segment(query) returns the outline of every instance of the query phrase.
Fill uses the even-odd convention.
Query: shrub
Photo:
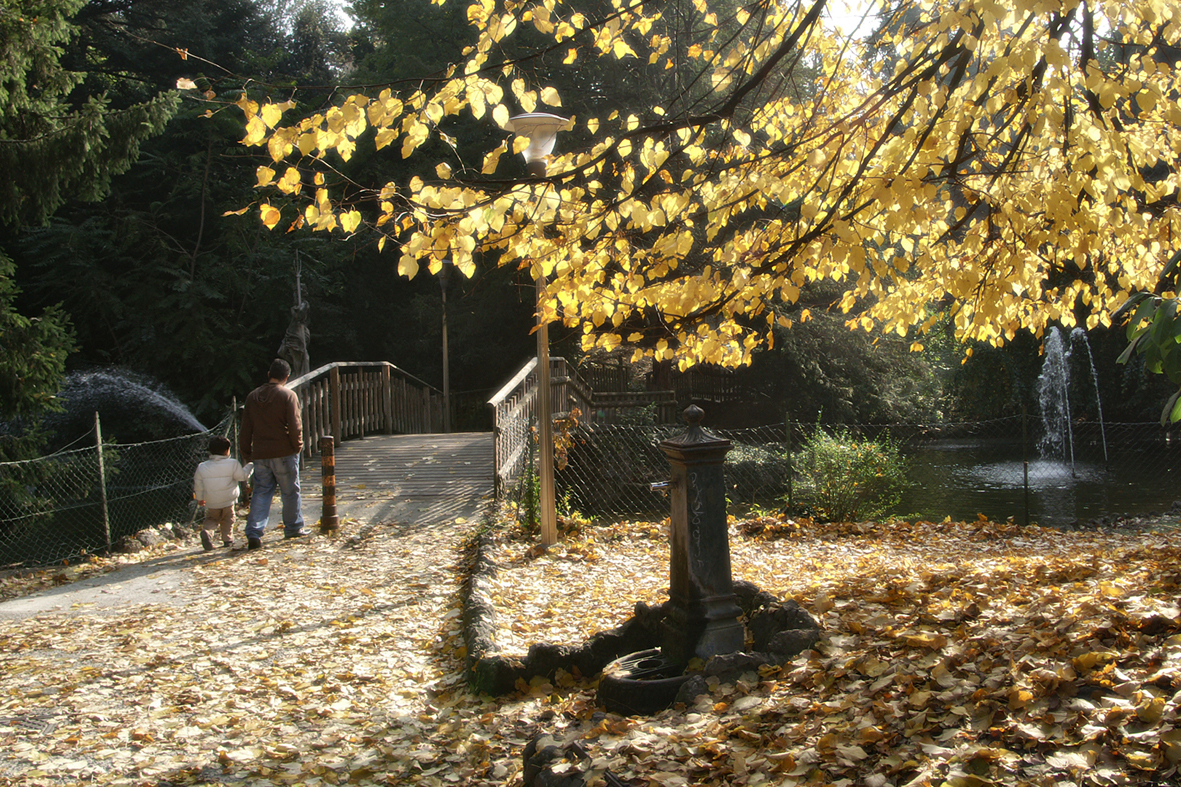
[[[724,469],[727,485],[727,493],[733,500],[751,503],[759,501],[772,501],[785,495],[789,466],[787,455],[780,445],[772,444],[766,446],[735,443],[725,458]]]
[[[802,479],[798,497],[818,514],[832,521],[854,521],[876,517],[898,504],[907,485],[906,464],[897,445],[887,438],[872,440],[857,440],[840,427],[832,435],[819,429],[804,445],[797,457],[796,468]]]

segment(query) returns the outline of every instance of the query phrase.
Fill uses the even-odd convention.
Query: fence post
[[[1027,528],[1030,522],[1029,479],[1028,444],[1027,435],[1027,406],[1024,402],[1022,405],[1022,445],[1023,467],[1024,511],[1024,523]]]
[[[339,528],[339,521],[336,510],[335,487],[335,470],[334,439],[331,435],[322,437],[320,443],[322,478],[322,513],[320,521],[320,529],[322,534],[330,534]]]
[[[330,399],[330,419],[334,444],[338,443],[341,438],[341,380],[338,366],[333,366],[330,371],[329,377]]]
[[[790,515],[794,508],[794,472],[793,455],[792,432],[792,423],[790,419],[790,412],[785,415],[785,425],[787,464],[787,494],[785,514]]]
[[[390,435],[394,433],[392,391],[390,368],[389,364],[385,363],[382,367],[381,389],[383,427],[385,434]]]
[[[241,457],[239,447],[238,431],[237,412],[236,396],[233,396],[231,401],[230,418],[230,430],[229,438],[231,442],[231,446],[232,456],[240,461]]]
[[[107,496],[101,425],[99,413],[95,411],[95,428],[101,509],[105,545],[109,552],[112,545]]]
[[[359,439],[364,439],[365,435],[365,419],[367,412],[367,393],[365,371],[365,367],[358,367],[356,376],[355,389],[354,408],[357,415],[357,426],[359,433]]]

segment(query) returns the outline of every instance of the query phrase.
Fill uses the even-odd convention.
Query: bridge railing
[[[537,358],[531,358],[508,383],[487,402],[494,409],[494,458],[495,472],[494,479],[497,498],[501,498],[503,493],[524,470],[529,459],[531,430],[536,418],[538,385],[536,369],[538,364]]]
[[[494,408],[494,451],[496,492],[498,496],[523,474],[529,460],[536,420],[538,395],[537,358],[532,358],[487,403]],[[563,358],[550,356],[551,412],[555,419],[566,417],[575,407],[586,413],[593,394],[578,378]]]
[[[550,356],[551,411],[555,420],[567,418],[576,407],[579,412],[580,423],[617,423],[645,408],[654,408],[649,417],[657,423],[675,423],[677,411],[676,395],[671,391],[596,394],[579,376],[574,367],[563,358]],[[488,403],[494,410],[496,492],[499,497],[523,474],[528,464],[536,421],[538,386],[536,370],[538,359],[532,358],[518,372]]]
[[[422,434],[442,430],[442,394],[432,386],[387,362],[334,362],[290,381],[286,386],[298,394],[301,404],[305,443],[304,454],[309,457],[319,452],[320,438],[330,435],[338,442],[374,434]]]

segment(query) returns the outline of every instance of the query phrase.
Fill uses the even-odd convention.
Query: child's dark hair
[[[222,436],[213,436],[209,439],[208,450],[210,454],[228,454],[230,450],[231,444],[227,438]]]

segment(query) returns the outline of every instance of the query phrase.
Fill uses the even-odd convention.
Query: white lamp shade
[[[527,113],[510,118],[506,125],[506,130],[529,139],[530,144],[523,154],[527,164],[543,161],[554,149],[557,132],[563,129],[570,121],[566,118],[547,113]]]

